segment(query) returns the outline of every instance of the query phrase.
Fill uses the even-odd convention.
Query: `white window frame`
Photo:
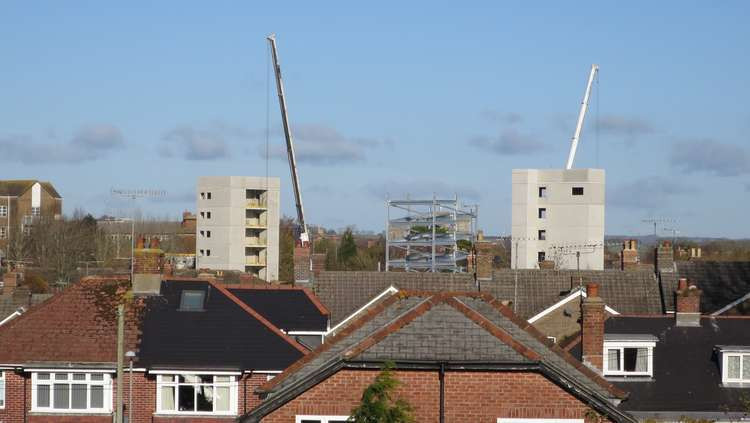
[[[37,217],[41,216],[41,208],[39,207],[32,207],[31,210],[31,216],[33,217]]]
[[[5,376],[5,371],[0,370],[0,409],[4,409],[5,407],[6,390],[7,386]]]
[[[335,416],[327,415],[329,416],[321,415],[295,415],[295,423],[300,423],[304,420],[316,420],[322,423],[328,423],[331,421],[348,421],[351,416]]]
[[[742,379],[743,371],[744,357],[750,357],[750,351],[745,352],[739,351],[727,351],[722,353],[722,360],[721,364],[722,368],[722,383],[728,383],[737,384],[750,385],[750,379]],[[728,372],[728,361],[730,356],[735,356],[740,358],[739,378],[730,378]]]
[[[604,376],[648,376],[653,377],[653,352],[656,342],[632,341],[604,341],[603,356],[603,372]],[[620,369],[624,366],[624,348],[647,348],[648,352],[647,369],[645,372],[629,371],[618,369],[613,370],[608,368],[608,350],[613,349],[618,349],[620,352]]]
[[[7,228],[4,226],[0,226],[0,239],[5,239],[7,235]]]
[[[549,418],[497,418],[497,423],[583,423],[585,419],[571,419]]]
[[[238,412],[238,388],[237,373],[231,372],[212,372],[166,371],[157,373],[156,406],[156,415],[179,415],[202,416],[236,416]],[[177,382],[179,376],[186,376],[184,375],[211,376],[229,377],[229,382],[225,383],[213,381],[211,385],[215,388],[217,386],[228,386],[230,394],[228,411],[183,411],[179,410],[179,385],[190,385],[194,386],[201,385],[206,385],[200,383],[196,384],[183,382],[184,383]],[[175,387],[174,396],[175,410],[162,409],[161,391],[163,387],[171,387]],[[174,381],[172,382],[162,380],[165,376],[172,377]]]
[[[8,207],[5,205],[0,205],[0,217],[7,217],[8,213]]]
[[[61,414],[107,414],[113,412],[113,403],[112,394],[113,388],[112,377],[109,371],[98,371],[84,370],[72,371],[68,369],[64,370],[43,370],[32,372],[31,409],[32,412],[39,412]],[[87,408],[83,409],[63,408],[54,408],[54,384],[85,384],[87,388],[86,398],[87,402]],[[90,408],[91,394],[91,386],[103,386],[103,408]],[[49,407],[39,407],[37,404],[37,388],[41,385],[45,385],[50,387],[49,394]],[[68,374],[67,381],[55,380],[55,374]],[[92,381],[90,376],[94,374],[100,374],[104,377],[102,381]],[[72,374],[86,374],[85,380],[73,380]],[[40,381],[37,376],[42,373],[50,374],[49,380],[44,380]],[[69,389],[69,406],[72,396],[70,393],[73,389]]]

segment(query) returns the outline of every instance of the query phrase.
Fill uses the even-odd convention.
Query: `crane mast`
[[[298,242],[303,246],[307,245],[309,239],[305,219],[300,187],[292,134],[289,122],[284,90],[276,45],[275,34],[271,34],[266,38],[269,41],[272,53],[274,71],[276,80],[277,90],[286,143],[288,159],[295,198],[298,223],[299,225],[299,238]]]
[[[572,168],[579,140],[588,106],[591,89],[594,78],[599,68],[597,64],[592,64],[591,69],[586,88],[579,113],[578,119],[574,134],[571,141],[571,145],[566,167],[567,171]]]

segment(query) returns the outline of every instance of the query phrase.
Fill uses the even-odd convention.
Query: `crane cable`
[[[265,154],[266,176],[266,193],[269,189],[269,160],[270,154],[269,149],[270,127],[270,66],[271,68],[270,59],[270,46],[266,45],[267,54],[266,55],[266,116],[265,139]]]
[[[599,148],[600,121],[599,109],[600,111],[600,92],[599,75],[600,71],[597,71],[596,76],[596,112],[595,135],[596,154],[595,165],[599,169],[599,155],[600,157]]]

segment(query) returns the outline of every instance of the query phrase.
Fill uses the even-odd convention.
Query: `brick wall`
[[[6,370],[6,407],[0,410],[0,423],[111,423],[113,418],[111,414],[105,415],[56,415],[31,413],[31,386],[30,377],[19,375],[12,371]],[[133,423],[204,423],[226,421],[233,421],[236,417],[225,417],[153,416],[156,409],[156,376],[136,372],[133,376]],[[242,415],[259,404],[260,400],[253,392],[256,387],[266,382],[266,374],[244,375],[239,381],[238,394],[238,413]],[[129,376],[126,370],[123,380],[123,389],[124,416],[128,417],[129,395]],[[24,408],[28,419],[24,422]],[[113,389],[117,383],[113,380]],[[113,394],[113,406],[116,398]]]
[[[479,423],[496,423],[498,417],[527,418],[584,418],[588,409],[586,405],[540,374],[525,372],[456,372],[448,371],[445,376],[445,422],[450,423],[474,422]],[[379,373],[374,370],[342,370],[261,419],[265,423],[292,423],[298,414],[323,415],[348,415],[358,403],[365,388]],[[397,371],[396,375],[402,384],[397,394],[412,405],[416,422],[437,422],[439,418],[439,380],[437,371]]]

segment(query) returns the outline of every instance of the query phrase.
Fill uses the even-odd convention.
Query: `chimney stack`
[[[604,335],[605,305],[603,301],[599,296],[599,285],[595,283],[589,283],[587,286],[587,297],[583,299],[581,304],[582,312],[582,355],[583,363],[593,368],[599,372],[603,370],[603,349]]]
[[[654,263],[656,272],[671,273],[675,272],[674,261],[674,254],[671,241],[665,240],[655,249],[655,258]]]
[[[637,240],[633,239],[630,239],[623,242],[623,248],[621,252],[621,270],[627,270],[636,269],[639,263],[639,259],[637,247]]]
[[[311,249],[309,245],[304,246],[295,246],[293,259],[294,269],[294,284],[307,284],[311,282],[312,267],[311,258]]]
[[[326,253],[313,253],[311,256],[312,264],[312,268],[313,278],[317,277],[321,272],[325,270],[326,264]]]
[[[687,278],[680,278],[678,282],[678,288],[675,292],[676,322],[676,326],[693,327],[700,327],[700,302],[702,291],[692,284],[689,285]]]
[[[478,241],[475,243],[476,261],[475,265],[476,269],[476,275],[478,280],[492,280],[492,267],[494,256],[492,243],[484,241]]]
[[[139,236],[133,258],[133,275],[132,286],[134,294],[147,295],[154,295],[159,294],[164,264],[164,252],[159,247],[159,238],[153,237],[148,244],[148,248],[145,247],[146,243],[145,237]]]

